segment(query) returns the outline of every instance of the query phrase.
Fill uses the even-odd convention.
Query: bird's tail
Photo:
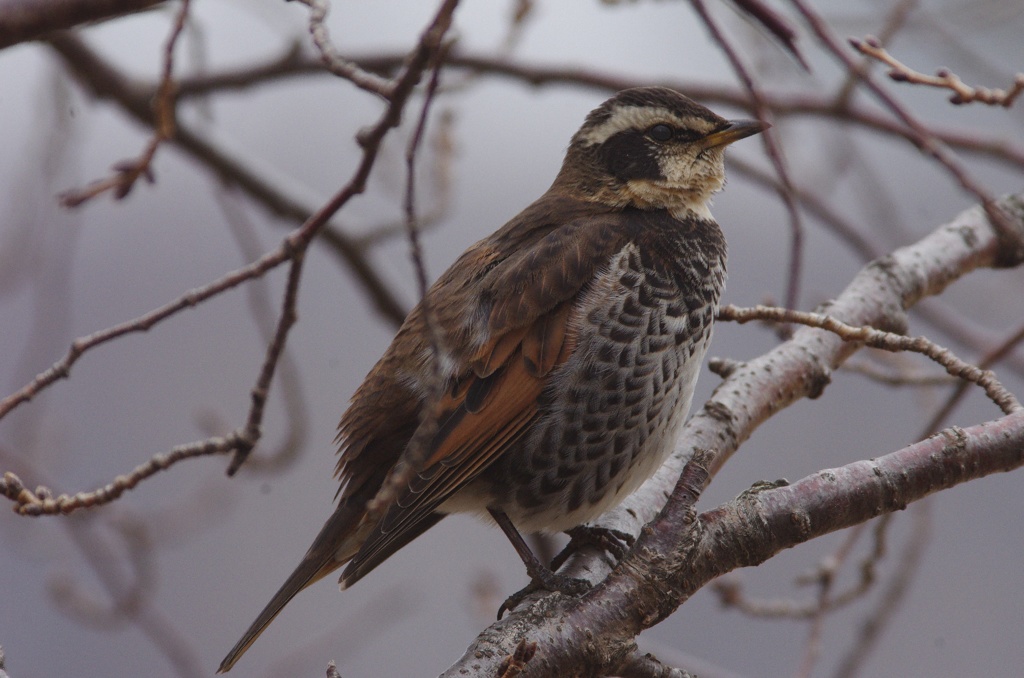
[[[331,573],[350,559],[358,549],[365,536],[360,534],[359,526],[361,513],[342,503],[332,514],[297,567],[220,664],[218,673],[228,672],[290,600],[302,590]]]

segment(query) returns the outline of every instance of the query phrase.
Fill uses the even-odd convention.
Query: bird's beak
[[[769,128],[769,124],[756,120],[734,120],[729,122],[726,127],[710,134],[703,139],[703,147],[707,149],[723,146],[764,131]]]

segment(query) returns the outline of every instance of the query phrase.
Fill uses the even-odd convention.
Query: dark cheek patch
[[[627,181],[633,179],[643,179],[654,180],[663,178],[656,155],[641,133],[635,130],[625,130],[614,135],[602,144],[600,151],[601,158],[610,173],[617,179],[621,181]]]

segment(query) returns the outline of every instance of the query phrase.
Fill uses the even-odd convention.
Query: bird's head
[[[702,217],[709,217],[708,204],[712,195],[724,186],[724,148],[730,143],[765,130],[767,125],[758,121],[724,119],[705,107],[670,89],[659,87],[645,87],[623,90],[591,112],[572,140],[554,188],[584,199],[600,202],[614,208],[666,209],[679,214],[690,212]]]

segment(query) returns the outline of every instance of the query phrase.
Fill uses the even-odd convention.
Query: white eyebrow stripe
[[[678,123],[678,117],[667,108],[655,107],[619,106],[614,109],[607,120],[579,137],[581,141],[588,145],[600,145],[619,132],[629,129],[643,129],[660,121],[673,121]]]
[[[629,129],[644,130],[658,123],[664,123],[683,128],[690,128],[702,133],[709,133],[714,127],[711,121],[689,116],[681,117],[675,112],[667,108],[646,106],[617,106],[611,113],[607,120],[586,132],[577,134],[576,140],[586,145],[600,145],[616,134]]]

